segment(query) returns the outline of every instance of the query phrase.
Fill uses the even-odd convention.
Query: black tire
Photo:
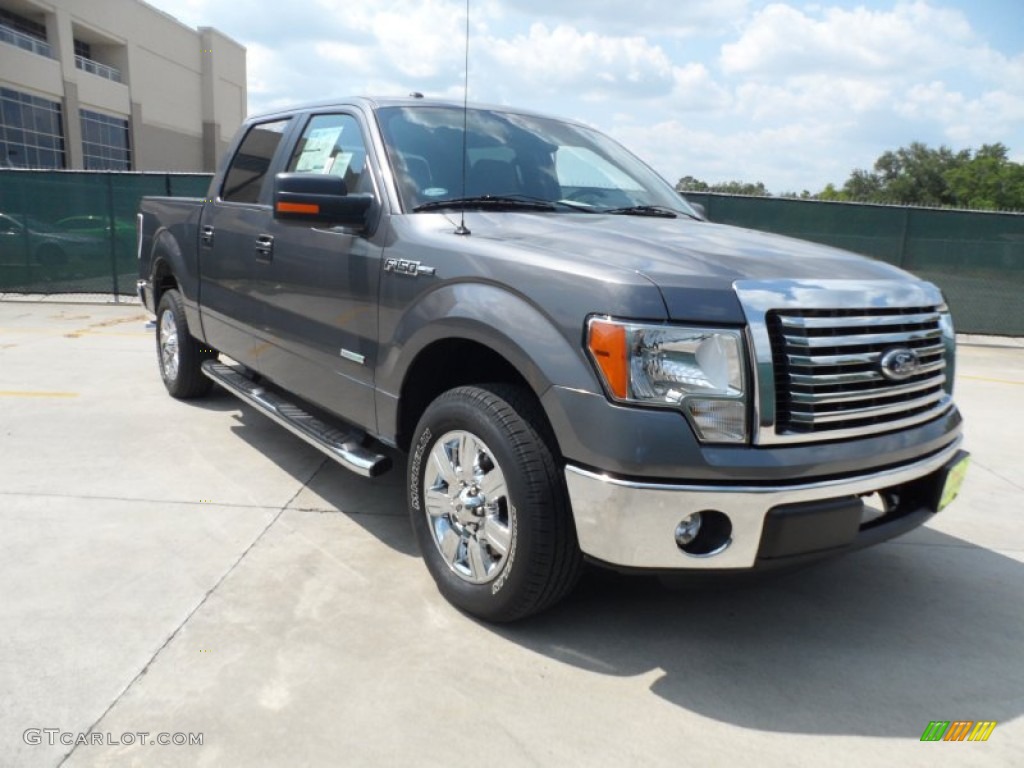
[[[40,265],[46,267],[56,267],[65,265],[68,261],[66,254],[59,246],[51,243],[47,243],[39,247],[37,254],[37,260]]]
[[[211,389],[213,382],[201,373],[201,362],[217,357],[217,353],[196,340],[189,332],[180,293],[174,289],[169,289],[162,294],[157,310],[156,331],[155,335],[158,361],[162,379],[167,390],[173,397],[181,399],[197,398],[206,395]]]
[[[564,597],[575,586],[581,571],[582,561],[563,475],[549,440],[545,417],[536,401],[520,387],[496,384],[483,387],[467,386],[446,391],[428,406],[414,433],[408,475],[411,521],[423,558],[441,593],[456,607],[476,617],[493,622],[509,622],[542,611]],[[464,449],[473,461],[464,463],[459,455]]]

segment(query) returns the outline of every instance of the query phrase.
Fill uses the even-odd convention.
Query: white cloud
[[[729,30],[736,21],[746,15],[751,0],[678,0],[674,3],[663,0],[632,0],[627,4],[619,0],[503,0],[488,6],[490,11],[502,19],[516,12],[532,19],[545,18],[567,21],[582,29],[607,31],[622,35],[651,34],[675,36],[716,36]]]
[[[934,120],[943,124],[945,137],[955,145],[977,147],[984,143],[1006,142],[1006,137],[1024,122],[1024,97],[1002,90],[985,92],[976,98],[968,98],[963,93],[948,90],[941,81],[915,86],[907,91],[906,100],[897,108],[901,115],[921,121]]]
[[[828,126],[790,125],[754,131],[742,130],[727,134],[694,126],[679,120],[668,120],[651,125],[619,125],[612,132],[614,136],[636,150],[640,156],[650,159],[658,172],[673,184],[681,177],[691,175],[711,182],[744,181],[752,182],[769,180],[775,191],[800,191],[809,186],[806,182],[809,174],[828,172],[843,180],[849,172],[847,161],[827,154],[831,136]]]
[[[690,63],[680,67],[673,67],[674,88],[671,98],[671,105],[673,109],[686,111],[697,110],[710,110],[717,111],[727,107],[733,102],[733,97],[727,89],[715,81],[710,71],[702,63]]]
[[[580,31],[566,24],[550,28],[540,22],[530,26],[528,34],[506,39],[496,38],[488,41],[488,54],[501,69],[514,74],[523,86],[554,90],[570,89],[586,98],[600,98],[614,95],[627,98],[667,96],[675,83],[672,62],[660,47],[649,44],[644,37],[615,37]]]
[[[857,72],[863,75],[904,76],[917,72],[956,67],[963,60],[958,56],[975,42],[970,25],[960,12],[935,7],[923,2],[896,5],[892,11],[872,11],[862,6],[849,10],[833,7],[807,13],[787,4],[772,4],[760,11],[746,27],[738,41],[722,46],[721,63],[726,72],[761,79],[830,72]]]
[[[756,122],[821,120],[840,121],[851,119],[854,115],[879,109],[891,102],[891,89],[884,84],[866,79],[845,78],[822,75],[811,75],[792,79],[789,83],[747,81],[736,87],[736,111]]]
[[[441,0],[420,0],[416,2],[401,2],[374,15],[371,23],[372,33],[381,53],[390,65],[404,75],[414,78],[428,78],[437,76],[447,68],[460,67],[463,60],[463,47],[465,18],[464,9],[460,4]]]
[[[685,0],[673,3],[657,0],[471,0],[470,99],[504,103],[575,118],[615,134],[672,180],[689,173],[713,181],[763,181],[771,190],[819,189],[829,182],[841,184],[855,167],[869,167],[882,152],[917,140],[963,147],[1001,140],[1018,159],[1024,155],[1024,46],[997,48],[982,36],[993,14],[1005,14],[1006,34],[1024,35],[1019,13],[953,0],[814,0]],[[249,47],[250,111],[357,93],[401,96],[415,89],[431,96],[462,98],[465,0],[311,0],[287,9],[270,0],[230,3],[219,0],[149,0],[188,24],[214,26]]]

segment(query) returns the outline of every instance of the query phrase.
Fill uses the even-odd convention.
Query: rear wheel
[[[563,478],[554,454],[544,435],[543,413],[525,390],[505,384],[485,387],[460,387],[444,393],[427,408],[415,432],[413,454],[409,463],[410,511],[414,530],[426,564],[443,595],[456,606],[477,617],[492,621],[511,621],[541,611],[566,595],[577,582],[582,562]]]
[[[201,373],[202,361],[216,357],[216,352],[197,341],[189,332],[180,293],[173,288],[162,293],[157,311],[156,342],[160,373],[167,391],[174,397],[181,399],[200,397],[208,393],[213,382]]]
[[[59,246],[52,244],[46,244],[39,247],[37,254],[37,260],[40,265],[46,267],[51,267],[64,266],[69,260],[64,252]]]

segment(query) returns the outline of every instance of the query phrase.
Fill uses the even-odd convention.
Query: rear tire
[[[67,264],[68,260],[67,256],[59,246],[50,243],[40,246],[37,252],[37,260],[40,265],[46,267],[58,267]]]
[[[201,362],[217,357],[217,352],[200,343],[189,332],[180,293],[174,289],[169,289],[162,294],[157,310],[156,335],[156,346],[161,377],[169,394],[176,398],[183,399],[197,398],[206,395],[211,389],[213,382],[201,373]]]
[[[415,431],[408,478],[411,522],[427,567],[447,601],[469,614],[492,622],[508,622],[542,611],[564,597],[577,584],[582,562],[562,471],[549,442],[543,412],[525,389],[496,383],[485,387],[463,386],[442,394],[426,409]]]

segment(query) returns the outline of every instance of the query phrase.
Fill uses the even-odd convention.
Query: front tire
[[[441,593],[456,607],[482,619],[498,622],[517,620],[545,609],[565,596],[577,582],[582,562],[563,477],[546,434],[543,412],[524,389],[497,384],[486,387],[460,387],[442,394],[426,410],[416,429],[409,466],[410,512],[414,531],[426,564]]]
[[[168,289],[162,295],[157,309],[156,344],[161,377],[168,392],[175,398],[186,399],[201,397],[209,393],[213,382],[201,373],[202,361],[216,357],[217,353],[196,340],[189,332],[180,293],[174,289]]]

